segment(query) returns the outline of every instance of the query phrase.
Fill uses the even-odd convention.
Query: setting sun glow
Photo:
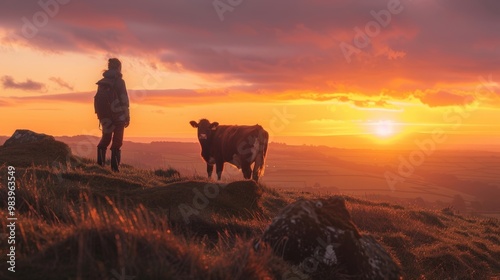
[[[394,124],[392,121],[386,120],[382,120],[384,121],[379,121],[373,124],[374,128],[374,133],[379,137],[381,137],[385,138],[394,135],[395,131],[394,128]]]

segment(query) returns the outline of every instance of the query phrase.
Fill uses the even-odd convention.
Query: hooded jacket
[[[114,110],[117,114],[113,117],[113,123],[130,123],[129,102],[128,94],[127,92],[125,82],[122,78],[122,74],[118,71],[113,69],[111,69],[104,71],[103,76],[104,78],[99,81],[98,85],[101,81],[110,80],[114,81],[114,86],[118,95],[120,102],[120,106]]]

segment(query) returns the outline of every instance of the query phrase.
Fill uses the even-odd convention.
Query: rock
[[[13,146],[13,145],[29,143],[33,143],[45,140],[50,140],[55,141],[55,137],[49,135],[36,133],[32,131],[28,130],[23,130],[19,129],[14,132],[14,133],[10,138],[6,140],[3,146],[6,147]]]
[[[265,231],[255,247],[259,247],[262,243],[267,243],[275,253],[290,263],[298,267],[300,279],[307,275],[312,279],[335,279],[342,276],[353,277],[357,279],[400,279],[400,269],[383,247],[371,236],[361,235],[354,224],[346,207],[344,199],[338,196],[334,196],[327,199],[307,200],[302,199],[282,209]]]
[[[68,145],[60,141],[56,141],[54,137],[49,135],[36,133],[29,130],[16,130],[12,137],[6,140],[3,146],[0,146],[0,165],[3,164],[12,165],[16,167],[28,167],[34,164],[37,165],[48,165],[59,168],[61,164],[66,165],[67,163],[75,160]]]
[[[243,180],[239,181],[235,181],[228,184],[224,187],[224,191],[220,192],[220,200],[222,203],[227,202],[224,204],[237,206],[240,211],[248,211],[252,212],[255,210],[259,209],[259,205],[260,199],[263,194],[263,189],[259,184],[252,180]]]

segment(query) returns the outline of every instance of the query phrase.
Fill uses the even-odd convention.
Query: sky
[[[357,139],[369,139],[361,145],[394,145],[413,135],[446,134],[472,149],[500,142],[500,2],[495,0],[291,0],[287,1],[239,0],[175,1],[153,0],[144,1],[50,0],[28,1],[0,0],[0,135],[11,135],[18,127],[53,135],[100,135],[92,104],[97,85],[109,57],[117,57],[123,62],[123,75],[131,102],[131,124],[124,134],[126,138],[183,138],[196,140],[196,134],[188,121],[204,118],[224,124],[262,125],[275,141],[345,146]]]

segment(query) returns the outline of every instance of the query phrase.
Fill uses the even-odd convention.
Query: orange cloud
[[[74,90],[74,87],[69,85],[69,84],[62,79],[58,77],[51,77],[49,80],[57,84],[59,87],[72,91]]]
[[[455,106],[457,105],[461,106],[473,103],[475,99],[472,95],[466,96],[445,91],[440,91],[436,92],[428,93],[419,97],[418,97],[422,103],[428,105],[429,107],[450,106]]]

